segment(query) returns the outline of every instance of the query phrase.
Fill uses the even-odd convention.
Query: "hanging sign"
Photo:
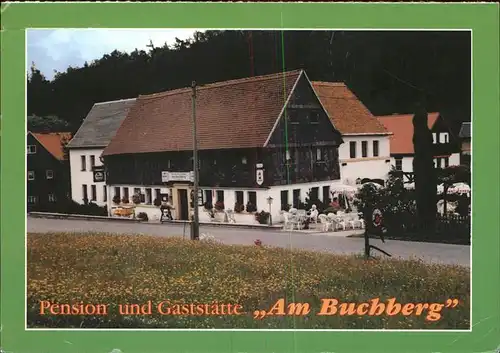
[[[104,182],[105,180],[105,173],[104,166],[100,166],[98,167],[94,167],[93,170],[93,181],[97,183],[98,182]]]
[[[262,185],[264,181],[264,173],[263,169],[258,169],[256,172],[256,182],[258,185]]]

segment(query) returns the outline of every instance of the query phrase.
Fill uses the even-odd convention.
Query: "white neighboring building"
[[[343,83],[321,82],[313,82],[313,86],[319,98],[329,115],[336,128],[341,132],[344,143],[339,146],[339,160],[341,168],[341,179],[344,184],[355,185],[357,179],[379,179],[386,180],[390,171],[390,138],[391,134],[371,113],[347,86]]]
[[[84,120],[78,131],[68,145],[69,153],[71,180],[71,196],[73,200],[79,203],[83,203],[87,200],[101,206],[106,206],[109,194],[105,181],[105,174],[102,161],[100,157],[104,149],[109,143],[116,133],[119,127],[126,116],[130,108],[135,103],[135,98],[123,100],[97,103],[96,102]],[[94,178],[95,171],[97,179]]]
[[[397,170],[409,173],[413,172],[413,160],[414,156],[413,135],[413,114],[398,115],[394,115],[377,117],[378,119],[385,127],[389,131],[393,133],[390,146],[391,160],[391,164]],[[452,131],[446,122],[439,113],[428,113],[428,126],[433,136],[433,141],[435,150],[434,155],[434,160],[436,168],[444,168],[455,165],[460,165],[460,148],[459,141],[453,137]]]

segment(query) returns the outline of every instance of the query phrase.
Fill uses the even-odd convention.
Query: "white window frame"
[[[91,155],[90,158],[90,167],[91,169],[96,166],[95,161],[95,155]]]
[[[51,194],[53,193],[49,194],[48,195],[48,201],[51,202],[56,202],[56,198],[55,194]]]
[[[91,193],[90,197],[90,201],[97,201],[97,188],[95,184],[91,184],[93,185],[90,185],[90,189]]]
[[[80,158],[81,167],[81,171],[86,171],[87,167],[86,169],[86,157],[85,155],[81,155]]]
[[[28,200],[27,200],[29,204],[36,204],[37,202],[37,198],[38,200],[37,196],[28,196]]]
[[[46,170],[46,179],[53,179],[54,177],[54,175],[53,170]]]
[[[403,158],[395,158],[395,169],[398,171],[402,171],[403,169]],[[398,161],[400,161],[400,167],[398,170]]]
[[[27,154],[36,154],[37,150],[36,145],[27,145]]]
[[[35,171],[28,171],[27,174],[27,178],[30,182],[31,181],[35,180]]]

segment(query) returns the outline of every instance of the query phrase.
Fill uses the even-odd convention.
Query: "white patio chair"
[[[327,215],[321,214],[319,215],[318,216],[318,220],[322,227],[322,231],[324,232],[328,232],[332,227],[333,223],[332,222],[328,217]]]
[[[294,224],[294,222],[293,215],[288,212],[283,212],[284,224],[282,229],[285,230],[293,230]]]
[[[342,228],[343,231],[347,230],[346,229],[346,222],[344,218],[337,216],[335,219],[335,230]]]
[[[310,213],[309,218],[311,219],[311,223],[317,224],[318,220],[318,217],[319,213],[317,209],[312,209]]]

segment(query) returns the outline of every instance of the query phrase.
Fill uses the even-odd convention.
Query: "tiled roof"
[[[41,145],[58,160],[63,160],[64,156],[63,143],[69,141],[71,138],[71,134],[66,132],[61,132],[57,133],[31,133]]]
[[[414,154],[413,137],[413,114],[406,114],[402,115],[379,116],[377,118],[385,127],[388,131],[393,133],[390,143],[390,154]],[[434,125],[439,116],[439,113],[428,113],[428,126],[430,130]]]
[[[302,70],[228,81],[197,87],[196,106],[197,132],[198,147],[201,150],[263,147],[284,106],[286,100],[302,72]],[[118,130],[116,135],[104,151],[103,155],[192,150],[192,91],[190,87],[156,94],[139,97]]]
[[[471,138],[471,122],[463,122],[460,129],[459,136],[460,138],[469,139]]]
[[[344,83],[335,82],[319,82],[315,81],[311,83],[317,95],[328,114],[332,120],[335,127],[343,134],[386,134],[390,133],[385,128],[371,113],[355,95]]]
[[[130,108],[135,103],[135,98],[123,100],[97,103],[93,106],[75,135],[68,145],[69,148],[102,148],[106,147],[114,136],[119,127],[125,118]]]

